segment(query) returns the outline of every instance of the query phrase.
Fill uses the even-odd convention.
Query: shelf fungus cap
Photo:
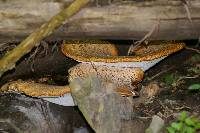
[[[96,40],[80,41],[76,40],[74,41],[68,41],[62,45],[62,51],[66,56],[83,63],[81,63],[73,67],[69,71],[69,83],[73,80],[78,77],[84,78],[88,76],[89,74],[94,73],[103,81],[115,83],[119,88],[127,87],[131,89],[142,80],[144,75],[144,71],[148,70],[151,67],[167,56],[183,48],[185,43],[167,42],[152,42],[147,45],[141,45],[133,50],[133,55],[129,56],[119,56],[118,51],[115,45],[105,41],[94,41]]]
[[[67,56],[71,58],[80,62],[100,62],[109,63],[130,62],[135,62],[150,61],[164,57],[168,56],[169,55],[182,49],[185,45],[184,43],[170,42],[164,42],[160,41],[156,42],[151,42],[147,45],[146,46],[142,45],[134,50],[133,52],[134,56],[120,56],[118,55],[118,51],[114,44],[104,41],[69,41],[71,42],[67,42],[62,45],[62,52]],[[107,45],[102,45],[102,44],[106,44]]]
[[[143,70],[140,68],[125,68],[115,67],[101,66],[93,66],[92,64],[88,63],[81,63],[69,69],[69,79],[68,77],[69,82],[71,82],[78,77],[83,78],[85,78],[91,75],[92,74],[97,75],[97,77],[101,79],[104,82],[116,83],[117,87],[127,87],[131,88],[135,85],[142,81],[144,74]]]
[[[68,41],[64,43],[61,47],[62,52],[67,56],[78,61],[92,61],[93,56],[94,57],[98,59],[116,56],[118,55],[118,51],[114,44],[111,43],[106,41],[90,40],[76,40],[72,41]]]
[[[163,59],[169,55],[182,49],[185,45],[184,43],[180,43],[171,41],[156,41],[148,43],[148,45],[141,45],[133,50],[131,54],[133,55],[129,56],[122,56],[118,55],[118,51],[114,44],[104,41],[98,41],[92,40],[94,41],[88,40],[90,41],[71,41],[67,42],[62,45],[62,52],[67,56],[77,61],[85,63],[91,63],[91,62],[96,66],[106,66],[110,67],[129,68],[140,68],[144,71],[148,70],[150,68]]]

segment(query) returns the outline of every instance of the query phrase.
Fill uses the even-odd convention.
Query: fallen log
[[[168,1],[162,0],[128,1],[114,0],[114,2],[110,4],[105,4],[102,6],[98,7],[94,4],[91,4],[85,8],[80,12],[70,19],[70,21],[61,27],[47,39],[54,40],[78,38],[107,39],[142,39],[146,34],[151,33],[148,38],[154,40],[168,40],[197,39],[200,34],[200,1],[196,0],[192,0],[188,3],[185,3],[180,0],[174,0]],[[47,21],[65,7],[71,3],[71,0],[59,1],[52,1],[48,0],[38,1],[40,0],[30,2],[23,0],[17,1],[0,1],[0,42],[20,41],[23,39],[37,28]]]
[[[0,94],[0,126],[1,132],[5,132],[20,133],[24,132],[35,133],[58,133],[75,132],[80,130],[83,129],[89,132],[90,131],[91,133],[91,130],[78,109],[73,107],[67,107],[59,106],[55,104],[51,103],[47,103],[46,101],[40,99],[28,97],[24,95],[12,93],[8,93],[10,94]]]

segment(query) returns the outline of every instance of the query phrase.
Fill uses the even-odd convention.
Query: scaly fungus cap
[[[165,57],[177,51],[182,49],[184,47],[184,43],[170,42],[161,42],[163,41],[155,42],[151,42],[145,47],[143,46],[139,47],[132,52],[134,52],[134,56],[118,56],[118,51],[114,44],[104,41],[89,40],[85,41],[80,41],[74,40],[76,41],[71,41],[67,42],[62,45],[62,52],[67,56],[71,58],[80,62],[101,62],[108,63],[129,62],[136,62],[149,61],[163,57]]]
[[[106,41],[92,40],[74,40],[72,41],[68,41],[64,43],[61,47],[62,48],[62,52],[67,56],[76,60],[80,58],[82,60],[87,60],[87,58],[96,57],[100,57],[98,58],[105,57],[109,57],[116,56],[118,55],[118,51],[114,44],[110,44],[112,43]]]

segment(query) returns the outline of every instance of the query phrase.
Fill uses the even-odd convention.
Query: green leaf
[[[200,84],[193,84],[189,86],[188,89],[191,90],[200,90]]]
[[[186,118],[185,121],[186,124],[190,126],[195,126],[195,122],[190,118]]]
[[[177,131],[172,127],[167,127],[167,129],[168,133],[175,133]]]
[[[172,127],[178,131],[182,131],[181,130],[183,127],[183,123],[182,122],[178,123],[173,122],[171,125],[171,127]]]
[[[186,133],[195,133],[195,129],[191,127],[186,127]]]
[[[172,74],[167,74],[166,76],[165,74],[164,80],[166,84],[170,84],[170,85],[174,83],[175,81],[175,76]]]
[[[193,117],[191,117],[192,121],[196,124],[199,122],[197,118]]]
[[[183,128],[181,132],[182,133],[186,133],[187,131],[187,126]]]
[[[186,111],[182,111],[184,112],[181,112],[181,114],[179,118],[180,121],[184,121],[187,117],[187,115]]]
[[[196,123],[195,125],[195,129],[200,129],[200,123]]]

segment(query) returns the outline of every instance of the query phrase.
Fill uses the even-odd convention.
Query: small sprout
[[[187,116],[187,114],[184,110],[180,115],[177,122],[172,122],[170,125],[170,127],[167,127],[167,129],[168,133],[194,133],[198,130],[199,132],[200,126],[200,122],[197,118],[193,117],[191,117]]]

